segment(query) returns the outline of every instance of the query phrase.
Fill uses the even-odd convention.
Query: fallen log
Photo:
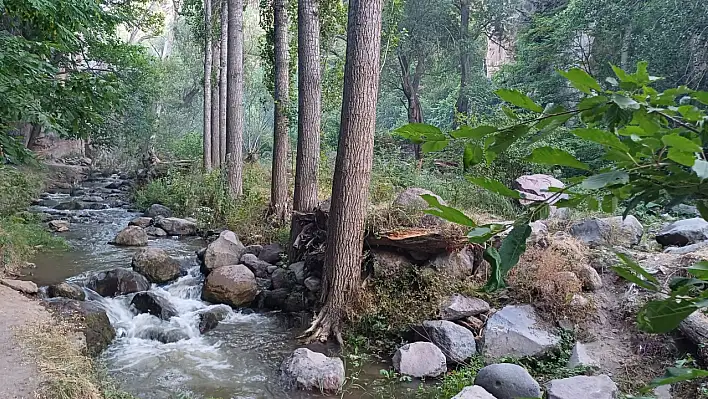
[[[679,329],[689,340],[691,342],[696,345],[696,354],[698,359],[704,366],[708,364],[708,347],[705,345],[708,344],[708,316],[699,310],[693,313],[680,323]]]
[[[421,253],[435,254],[462,248],[469,242],[463,236],[451,236],[443,234],[439,231],[423,228],[401,228],[375,234],[371,234],[366,237],[366,244],[371,247],[392,247],[401,249],[410,252],[417,252]]]

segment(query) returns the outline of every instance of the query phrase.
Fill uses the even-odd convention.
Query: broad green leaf
[[[479,226],[470,230],[467,236],[470,242],[478,244],[482,244],[486,242],[502,231],[506,230],[507,226],[502,224],[486,224],[488,225]]]
[[[640,330],[651,333],[667,333],[677,328],[684,319],[698,309],[693,301],[679,299],[670,297],[663,300],[651,301],[643,306],[637,315],[637,322]]]
[[[708,221],[708,200],[701,200],[703,201],[698,201],[696,205],[699,212],[701,216],[704,220]]]
[[[708,161],[702,160],[696,160],[692,168],[692,169],[697,175],[700,179],[705,180],[703,179],[708,179]]]
[[[577,89],[587,94],[592,94],[592,90],[599,92],[602,90],[598,82],[590,75],[585,71],[579,68],[573,68],[567,71],[558,70],[560,74],[570,81],[571,85]]]
[[[587,97],[579,102],[577,108],[580,110],[588,110],[598,106],[607,104],[610,100],[605,96],[594,96],[590,97]]]
[[[653,379],[648,388],[649,390],[659,386],[675,384],[679,382],[708,377],[708,371],[699,369],[685,368],[672,367],[666,369],[664,376]]]
[[[596,143],[614,148],[623,151],[628,151],[627,146],[623,143],[620,140],[616,135],[608,131],[599,129],[589,128],[579,128],[572,131],[573,134],[579,137]]]
[[[554,129],[566,123],[571,118],[577,114],[573,113],[564,113],[564,109],[562,106],[558,106],[549,113],[549,115],[556,114],[560,115],[549,116],[541,120],[535,124],[535,127],[540,130],[549,131]]]
[[[526,95],[516,90],[506,89],[500,89],[494,92],[503,100],[516,106],[522,108],[539,113],[543,113],[543,107],[537,104],[530,98]]]
[[[629,176],[626,172],[619,170],[603,173],[594,175],[587,178],[581,183],[581,186],[586,189],[593,190],[600,189],[605,187],[614,185],[619,184],[626,184],[629,180]]]
[[[708,280],[708,261],[700,261],[687,269],[688,272],[699,279]]]
[[[454,208],[441,204],[436,196],[428,194],[424,194],[420,196],[428,203],[431,208],[438,208],[436,209],[430,209],[425,211],[426,213],[437,216],[454,223],[471,227],[476,227],[476,223],[460,211]]]
[[[455,138],[481,139],[490,134],[498,131],[497,127],[483,125],[473,128],[466,126],[462,126],[454,131],[450,132],[450,135]]]
[[[629,74],[628,74],[622,69],[612,64],[611,63],[611,67],[615,73],[620,82],[634,82],[634,78]]]
[[[511,129],[499,132],[493,136],[489,136],[494,138],[494,142],[487,148],[491,151],[497,154],[501,153],[508,149],[511,145],[525,135],[530,129],[528,125],[522,125],[517,125],[512,128]]]
[[[620,253],[616,253],[622,264],[618,266],[611,267],[612,270],[625,279],[640,286],[641,287],[649,290],[656,291],[659,289],[659,281],[627,255]]]
[[[465,148],[463,156],[463,162],[464,170],[467,171],[471,167],[480,163],[483,161],[484,157],[483,151],[481,147],[477,145],[472,143],[468,143]]]
[[[649,133],[644,130],[641,126],[629,125],[617,130],[617,133],[622,136],[636,136],[640,137],[647,136],[652,136],[654,133]]]
[[[588,209],[589,210],[595,212],[599,210],[600,208],[599,202],[596,198],[592,197],[588,197],[586,201]]]
[[[704,113],[696,107],[692,105],[684,105],[679,107],[678,108],[678,112],[682,115],[684,120],[691,122],[696,122],[703,119]]]
[[[619,201],[617,197],[611,194],[610,194],[603,196],[602,204],[602,208],[603,212],[608,213],[613,213],[616,209]]]
[[[637,110],[640,108],[640,104],[633,99],[619,94],[612,94],[612,101],[616,104],[622,109],[627,110]]]
[[[479,186],[488,190],[504,196],[515,199],[520,199],[522,198],[521,194],[517,191],[508,188],[500,182],[490,178],[482,177],[477,177],[467,176],[467,180]]]
[[[447,140],[443,140],[439,141],[427,141],[422,144],[421,148],[424,153],[437,152],[443,150],[448,145],[449,141]]]
[[[691,97],[703,104],[708,106],[708,92],[706,91],[696,91],[692,93],[691,92]]]
[[[505,105],[503,107],[502,105],[502,110],[507,117],[514,120],[518,120],[519,118],[516,114],[512,109]]]
[[[505,287],[504,277],[501,268],[501,261],[500,256],[496,249],[492,246],[488,246],[483,253],[483,259],[489,263],[491,270],[491,274],[484,288],[485,291],[492,292]]]
[[[689,139],[684,137],[677,134],[671,134],[669,135],[664,135],[661,139],[664,144],[669,147],[675,148],[681,151],[693,153],[694,152],[701,152],[702,148],[697,144]]]
[[[498,251],[501,261],[502,277],[505,277],[508,272],[518,263],[520,256],[526,251],[526,241],[531,233],[531,227],[527,224],[521,224],[515,226],[509,234],[504,239],[501,246]]]
[[[669,148],[667,154],[667,158],[675,162],[685,166],[690,167],[694,166],[696,161],[696,157],[694,153],[690,152],[685,152],[680,150],[676,148]]]
[[[441,141],[447,139],[440,129],[432,125],[420,123],[410,123],[396,129],[394,132],[404,138],[412,141],[417,144],[423,143],[425,141]]]
[[[526,159],[527,161],[540,164],[566,166],[584,170],[588,170],[590,169],[588,165],[578,160],[572,155],[566,151],[549,147],[541,147],[533,150],[531,154]]]
[[[648,135],[653,135],[659,131],[661,127],[660,121],[661,117],[656,114],[652,113],[647,113],[646,109],[641,109],[633,113],[632,124],[636,124],[640,126]]]

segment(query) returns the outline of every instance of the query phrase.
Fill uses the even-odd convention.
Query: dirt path
[[[16,329],[33,323],[49,321],[51,317],[47,310],[38,303],[7,287],[0,285],[0,377],[0,398],[7,399],[25,399],[35,398],[35,394],[40,386],[42,378],[32,358],[23,351],[15,337]]]

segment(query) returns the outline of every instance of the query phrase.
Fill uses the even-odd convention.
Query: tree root
[[[301,340],[306,344],[318,341],[323,343],[333,336],[339,345],[343,347],[344,343],[341,331],[341,321],[336,312],[333,312],[326,306],[320,310],[309,328],[299,336],[297,338]]]

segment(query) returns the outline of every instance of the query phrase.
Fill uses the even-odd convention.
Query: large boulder
[[[482,387],[477,385],[475,385],[466,387],[451,399],[497,399]]]
[[[512,187],[521,193],[525,198],[520,202],[525,205],[529,204],[535,201],[540,201],[547,202],[552,205],[561,199],[568,198],[567,194],[563,194],[559,196],[555,193],[549,190],[551,187],[556,188],[564,188],[565,186],[561,181],[551,176],[543,174],[534,174],[521,176],[512,183]],[[553,199],[550,198],[556,195]]]
[[[196,223],[190,220],[172,217],[162,218],[156,219],[156,226],[164,230],[168,235],[179,236],[187,236],[196,235],[197,231],[197,227]]]
[[[132,259],[132,269],[146,277],[150,282],[159,284],[168,282],[179,277],[181,273],[179,262],[173,258],[169,256],[165,250],[158,248],[147,248],[135,254]]]
[[[199,331],[203,334],[217,327],[219,323],[227,318],[231,313],[231,308],[226,305],[215,305],[198,313],[199,321]]]
[[[437,198],[441,204],[445,204],[445,202],[442,198],[431,191],[423,188],[411,187],[400,193],[394,200],[393,205],[398,207],[416,210],[422,210],[430,208],[428,204],[420,195],[431,195]]]
[[[323,354],[315,352],[305,348],[298,348],[281,364],[281,376],[286,385],[292,388],[306,390],[312,390],[326,392],[338,392],[343,385],[345,380],[345,372],[344,365],[341,359],[333,357],[328,357]]]
[[[475,256],[473,252],[470,248],[466,247],[458,251],[446,252],[438,255],[431,260],[431,266],[435,269],[451,276],[458,277],[464,277],[472,274],[475,261]]]
[[[570,229],[570,234],[579,239],[589,246],[611,245],[617,245],[632,246],[639,243],[644,231],[642,224],[633,215],[629,215],[625,218],[619,216],[604,218],[591,218],[580,221],[572,225]]]
[[[484,300],[477,298],[470,298],[460,294],[454,294],[443,301],[440,307],[440,318],[444,320],[459,320],[468,317],[477,315],[488,312],[490,308],[489,304]]]
[[[128,226],[119,232],[114,240],[114,244],[122,246],[146,246],[148,243],[148,237],[144,230],[137,226]]]
[[[207,276],[202,293],[202,299],[209,302],[216,303],[223,303],[235,307],[247,305],[255,299],[257,292],[257,287],[254,274],[244,264],[224,266],[214,270]]]
[[[168,218],[172,216],[172,211],[165,206],[158,204],[153,204],[145,211],[144,216],[151,218],[154,218],[158,216]]]
[[[304,292],[292,291],[287,288],[277,288],[275,289],[261,292],[258,306],[262,308],[271,309],[275,309],[293,313],[302,311],[307,308],[307,297]]]
[[[136,217],[129,222],[129,225],[141,227],[139,228],[145,228],[149,227],[152,223],[152,218],[148,217]]]
[[[535,311],[531,305],[509,305],[492,315],[488,320],[484,330],[484,342],[483,353],[486,359],[491,360],[498,359],[502,357],[516,357],[533,356],[543,354],[556,347],[560,342],[560,338],[543,328],[537,316]]]
[[[278,267],[257,258],[254,254],[245,253],[241,256],[240,262],[248,267],[257,277],[262,278],[268,278],[269,274],[269,268],[276,268]]]
[[[47,287],[47,293],[48,297],[53,298],[60,297],[82,301],[85,300],[86,296],[82,288],[75,284],[70,283],[66,282],[61,282],[63,283],[54,284]]]
[[[54,298],[46,301],[47,307],[55,311],[60,315],[71,320],[73,326],[85,336],[86,353],[92,356],[96,356],[106,349],[115,337],[115,332],[106,313],[97,303],[90,301],[79,301],[66,298]]]
[[[306,269],[304,261],[300,261],[289,265],[287,269],[294,273],[297,284],[303,285],[306,278]]]
[[[477,374],[475,378],[474,384],[482,387],[496,398],[501,399],[533,398],[537,398],[541,397],[541,390],[537,381],[529,374],[527,370],[518,365],[509,363],[501,363],[487,366],[481,369]]]
[[[8,287],[16,291],[26,294],[31,295],[36,295],[39,291],[38,286],[34,282],[30,281],[23,280],[5,279],[0,279],[0,284]]]
[[[474,334],[466,328],[452,322],[444,320],[438,320],[434,321],[424,321],[421,328],[415,328],[418,335],[434,344],[441,349],[449,363],[462,363],[471,357],[476,353],[476,344]]]
[[[393,357],[393,367],[398,373],[418,378],[432,377],[436,377],[446,372],[446,358],[441,349],[429,342],[415,342],[404,345],[396,351]]]
[[[286,289],[290,289],[295,286],[297,282],[296,278],[295,273],[287,269],[282,268],[278,268],[273,272],[271,277],[272,285],[273,289],[278,289],[282,288]]]
[[[178,314],[176,310],[168,300],[152,292],[146,291],[148,292],[138,292],[132,299],[131,304],[138,313],[146,313],[157,317],[163,320],[168,320],[172,317]]]
[[[146,278],[137,272],[123,268],[117,268],[112,270],[96,273],[91,275],[86,282],[86,286],[100,295],[106,297],[110,297],[143,291],[147,291],[150,285]]]
[[[578,376],[562,379],[558,379],[552,380],[546,384],[547,395],[548,399],[577,399],[581,398],[604,399],[616,399],[619,393],[618,388],[614,382],[606,375],[600,375],[596,376]]]
[[[234,232],[227,230],[220,233],[219,237],[210,244],[208,246],[204,254],[203,265],[203,270],[207,273],[219,267],[229,265],[238,264],[246,249]]]
[[[656,235],[656,241],[663,246],[683,246],[708,240],[708,222],[701,218],[691,218],[677,221],[666,226]]]
[[[284,252],[283,248],[280,244],[276,243],[272,243],[262,247],[258,255],[258,259],[267,262],[271,264],[275,264],[281,260],[281,256]]]

